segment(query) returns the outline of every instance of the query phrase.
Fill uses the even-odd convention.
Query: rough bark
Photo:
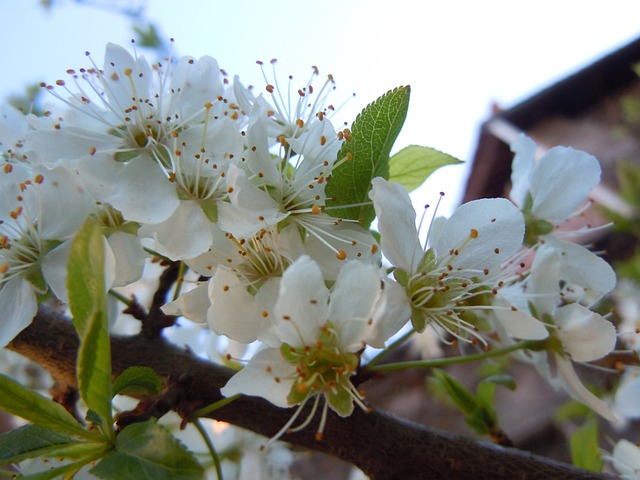
[[[414,424],[376,410],[367,414],[356,407],[353,415],[344,419],[330,413],[325,429],[323,441],[316,441],[314,423],[300,432],[284,435],[282,439],[293,444],[331,454],[357,466],[374,479],[489,479],[493,480],[544,479],[604,479],[609,477],[580,470],[570,466],[514,449],[508,449]],[[166,389],[156,398],[143,400],[136,411],[122,417],[120,421],[124,424],[151,416],[160,416],[170,410],[175,410],[187,419],[193,411],[221,399],[219,391],[233,372],[226,368],[201,360],[186,350],[177,348],[161,338],[150,338],[139,335],[127,337],[112,336],[113,376],[131,366],[148,365],[166,380]],[[58,385],[76,386],[75,369],[78,340],[70,321],[42,306],[33,323],[11,342],[9,348],[38,363],[49,371]],[[240,426],[269,437],[274,436],[292,415],[292,410],[278,408],[259,398],[243,397],[207,416]]]

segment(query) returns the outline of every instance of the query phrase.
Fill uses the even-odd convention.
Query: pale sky
[[[401,85],[412,85],[411,102],[404,128],[393,150],[412,144],[430,145],[467,161],[472,156],[480,123],[488,117],[493,100],[507,108],[640,35],[640,4],[636,1],[539,0],[535,1],[431,1],[333,0],[311,1],[289,0],[222,1],[214,0],[148,0],[146,12],[167,38],[174,37],[176,54],[212,55],[229,74],[239,74],[244,84],[264,85],[255,60],[279,59],[277,71],[284,84],[289,73],[303,86],[309,76],[311,64],[319,67],[321,75],[333,73],[338,87],[331,101],[335,106],[356,93],[341,111],[338,120],[351,121],[364,106],[388,90]],[[1,55],[0,96],[18,92],[28,82],[52,82],[65,76],[66,69],[88,66],[83,52],[90,51],[96,63],[101,66],[106,42],[128,44],[132,36],[129,19],[98,8],[77,5],[71,0],[60,0],[49,14],[38,6],[38,0],[1,0],[0,39],[4,47]],[[442,211],[449,211],[458,199],[466,167],[446,167],[415,195],[419,202],[433,202],[441,189],[448,193]]]

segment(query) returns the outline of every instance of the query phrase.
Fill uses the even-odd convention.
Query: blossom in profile
[[[593,361],[604,357],[615,348],[617,338],[615,326],[606,319],[586,306],[571,300],[563,288],[568,283],[563,280],[566,269],[563,263],[565,255],[556,248],[544,244],[537,250],[530,274],[525,281],[512,288],[506,289],[502,294],[518,307],[518,312],[526,312],[539,319],[541,324],[549,331],[549,337],[544,341],[543,348],[521,352],[520,358],[532,364],[555,388],[564,390],[573,398],[583,403],[605,418],[612,420],[616,418],[607,404],[588,390],[583,384],[576,373],[573,364]],[[507,309],[498,309],[493,312],[501,323],[508,322],[513,312]],[[594,278],[588,277],[577,285],[589,283]],[[508,339],[502,339],[508,343]]]
[[[410,307],[413,326],[419,332],[424,331],[427,325],[434,325],[456,339],[486,344],[476,324],[466,318],[469,312],[492,309],[491,300],[502,286],[508,273],[503,268],[509,258],[520,249],[524,232],[524,222],[518,209],[506,199],[488,199],[473,201],[459,207],[449,218],[439,223],[437,231],[431,232],[424,247],[419,238],[415,221],[416,215],[407,191],[400,185],[375,177],[370,195],[377,215],[383,253],[393,266],[395,279],[405,290],[405,300]],[[531,318],[519,319],[517,328],[536,338],[545,338],[546,332],[539,322]]]

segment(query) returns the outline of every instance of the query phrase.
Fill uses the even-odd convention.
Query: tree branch
[[[448,480],[468,478],[500,480],[535,479],[605,479],[610,477],[585,471],[557,462],[514,449],[509,449],[410,423],[376,410],[368,414],[357,408],[350,417],[342,418],[330,413],[324,432],[324,441],[315,440],[317,420],[300,432],[285,434],[282,439],[293,444],[334,455],[357,466],[373,479],[431,479]],[[179,349],[162,338],[153,338],[137,335],[128,337],[112,336],[113,375],[117,375],[130,366],[150,366],[165,380],[167,387],[160,398],[143,400],[140,415],[161,415],[171,409],[188,418],[196,410],[221,399],[219,390],[234,372],[228,369],[197,358],[187,350]],[[78,338],[69,320],[42,306],[33,323],[12,341],[8,347],[39,364],[49,371],[58,385],[76,386],[75,367],[78,344]],[[243,427],[271,438],[292,415],[292,410],[279,408],[259,398],[242,397],[207,416]],[[134,421],[137,409],[124,422]]]

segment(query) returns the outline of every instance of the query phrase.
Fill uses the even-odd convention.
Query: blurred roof
[[[631,158],[640,159],[640,134],[624,135],[627,128],[622,103],[625,99],[637,99],[640,113],[640,80],[632,67],[640,62],[640,37],[634,41],[560,81],[507,110],[499,110],[481,126],[472,166],[465,190],[464,201],[485,197],[505,196],[508,186],[513,155],[508,145],[518,133],[523,131],[534,138],[540,146],[569,145],[593,154],[600,160],[603,168],[604,197],[608,185],[615,189],[615,174],[613,166],[616,160]]]

